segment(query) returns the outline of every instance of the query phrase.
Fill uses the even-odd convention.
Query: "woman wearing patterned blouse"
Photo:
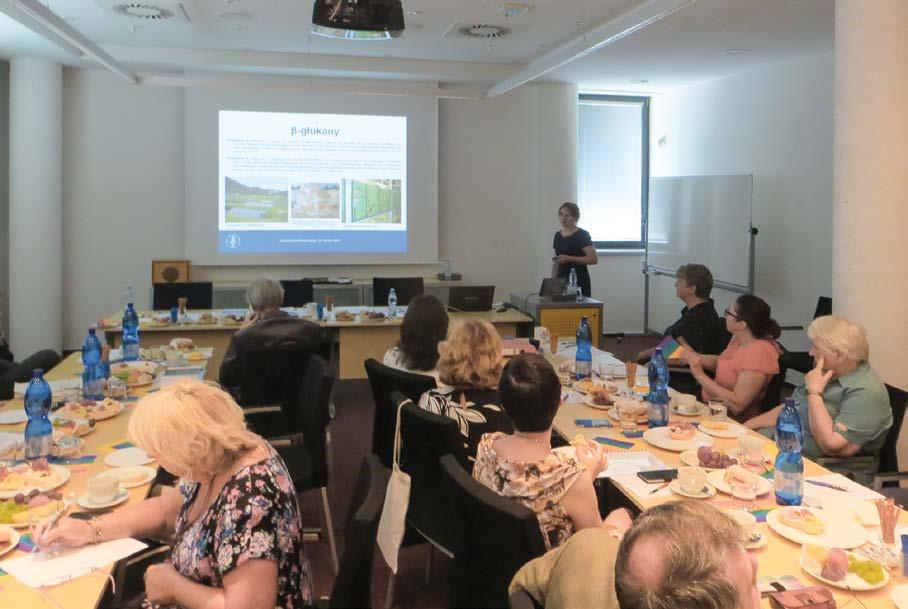
[[[283,461],[263,439],[248,431],[242,410],[227,393],[213,385],[195,381],[183,381],[142,398],[129,421],[129,437],[167,470],[180,476],[179,486],[131,507],[95,517],[88,521],[66,518],[49,531],[35,531],[39,545],[79,546],[125,537],[174,537],[170,559],[148,568],[145,574],[146,598],[142,607],[241,607],[248,609],[298,608],[311,605],[311,573],[303,551],[300,515],[293,486]]]
[[[472,476],[485,486],[528,507],[536,513],[546,547],[550,549],[563,543],[578,529],[602,526],[619,537],[630,526],[629,514],[623,509],[612,511],[604,521],[600,516],[593,480],[607,465],[607,459],[601,446],[594,442],[581,443],[576,449],[576,457],[551,450],[552,423],[561,401],[561,385],[553,368],[541,355],[522,354],[513,358],[504,368],[499,386],[502,407],[513,421],[516,431],[509,435],[499,432],[484,435],[481,439]]]

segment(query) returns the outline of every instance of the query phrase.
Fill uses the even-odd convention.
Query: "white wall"
[[[780,325],[799,325],[810,321],[818,296],[831,294],[832,271],[833,59],[831,53],[768,66],[660,96],[653,99],[651,118],[651,176],[753,173],[754,177],[753,204],[753,224],[759,229],[755,266],[755,293],[769,302]],[[665,147],[656,143],[665,136]]]
[[[77,348],[89,323],[119,308],[124,285],[135,285],[139,308],[149,307],[151,260],[183,257],[183,147],[184,93],[180,88],[130,86],[101,71],[67,69],[64,78],[64,348]],[[543,254],[547,254],[552,232],[557,228],[556,211],[561,199],[541,202],[540,193],[574,189],[571,171],[540,172],[541,125],[572,120],[562,103],[574,88],[545,85],[544,102],[540,104],[540,86],[524,87],[490,101],[440,100],[439,110],[439,258],[451,258],[454,270],[463,274],[470,283],[492,283],[498,287],[496,297],[504,300],[511,291],[525,293],[539,288],[539,251],[535,236],[545,232],[547,240]],[[217,281],[246,281],[264,272],[280,277],[327,275],[362,277],[401,274],[431,275],[442,269],[433,265],[372,267],[193,267],[193,279]]]
[[[178,88],[150,88],[129,86],[103,71],[70,69],[64,71],[63,127],[64,287],[64,348],[78,348],[90,322],[119,308],[124,287],[131,283],[140,295],[150,293],[151,259],[183,258],[183,90]]]

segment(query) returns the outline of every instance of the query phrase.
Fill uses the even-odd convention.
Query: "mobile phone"
[[[678,469],[666,469],[664,470],[655,470],[638,472],[637,474],[640,479],[649,484],[653,484],[667,482],[676,479],[678,474]]]
[[[585,428],[606,427],[612,427],[611,423],[606,419],[576,419],[575,424],[579,427]]]

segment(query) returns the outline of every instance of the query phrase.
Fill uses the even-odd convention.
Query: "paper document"
[[[643,481],[635,474],[626,474],[612,477],[614,481],[639,497],[647,499],[666,497],[671,495],[671,491],[665,486],[655,493],[651,492],[660,487],[664,483],[653,484],[649,484]]]
[[[78,548],[66,549],[55,555],[50,555],[39,551],[5,561],[0,563],[0,568],[27,586],[35,588],[60,584],[90,574],[93,568],[98,569],[134,554],[147,547],[148,545],[132,538],[126,538]]]
[[[641,450],[633,450],[635,451],[612,452],[607,452],[608,460],[608,467],[603,472],[599,474],[598,478],[613,478],[620,476],[633,474],[636,479],[637,472],[669,469],[669,467],[657,457],[647,451]]]

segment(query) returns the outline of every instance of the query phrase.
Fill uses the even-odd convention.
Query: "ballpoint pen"
[[[832,489],[837,490],[843,492],[848,492],[848,488],[843,486],[821,481],[806,479],[805,478],[805,482],[818,486]]]
[[[667,487],[671,482],[670,480],[665,480],[664,482],[649,492],[649,495],[652,495],[661,490]]]

